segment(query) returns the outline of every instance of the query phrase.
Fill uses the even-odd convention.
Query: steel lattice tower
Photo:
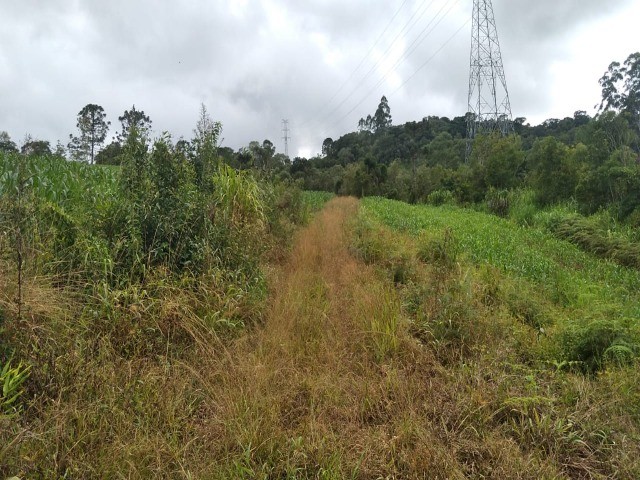
[[[289,121],[283,118],[282,123],[282,129],[283,135],[282,139],[284,140],[285,150],[285,155],[288,159],[289,157],[289,140],[291,140],[291,137],[289,135],[290,130],[289,129]]]
[[[498,131],[503,135],[507,135],[513,132],[511,108],[492,4],[491,0],[473,0],[472,34],[467,123],[467,160],[471,151],[472,141],[477,134],[487,133]]]

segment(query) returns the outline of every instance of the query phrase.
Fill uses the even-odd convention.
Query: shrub
[[[502,217],[507,217],[509,213],[510,207],[510,203],[509,192],[506,190],[499,190],[491,188],[487,193],[485,197],[486,204],[489,212],[495,215]]]
[[[417,258],[424,262],[430,262],[443,267],[451,268],[456,264],[460,250],[460,246],[451,229],[447,228],[443,232],[441,236],[437,236],[423,235],[420,241],[417,252]]]
[[[426,201],[429,204],[435,206],[441,206],[447,204],[454,204],[455,200],[454,196],[452,192],[448,190],[435,190],[428,195]]]
[[[424,342],[428,342],[433,345],[440,360],[446,363],[458,361],[460,356],[468,354],[478,337],[477,320],[478,320],[473,299],[473,284],[471,275],[455,272],[440,272],[433,278],[428,290],[422,293],[422,304],[417,310],[415,324],[413,328],[415,335]]]
[[[605,368],[608,363],[628,363],[634,359],[638,352],[638,342],[631,334],[627,328],[612,320],[600,319],[583,323],[574,321],[570,323],[560,337],[560,345],[564,356],[564,360],[568,362],[579,362],[583,370],[592,373]]]
[[[532,190],[521,190],[512,193],[509,208],[509,217],[515,221],[518,225],[525,226],[533,226],[535,216],[538,211],[538,209],[535,203],[535,192]]]

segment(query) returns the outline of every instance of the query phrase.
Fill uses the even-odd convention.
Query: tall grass
[[[532,286],[533,298],[540,297],[540,304],[553,302],[545,309],[553,313],[540,315],[540,307],[533,307],[535,300],[524,302],[512,299],[508,301],[511,309],[522,311],[522,317],[529,323],[548,331],[550,327],[562,338],[576,337],[577,332],[594,332],[602,331],[594,326],[604,323],[614,334],[603,337],[595,333],[587,335],[594,347],[573,347],[571,342],[562,341],[561,355],[568,361],[580,361],[589,369],[602,367],[608,350],[619,345],[640,345],[640,272],[596,258],[568,242],[560,240],[540,229],[520,227],[506,220],[482,213],[455,207],[412,206],[398,202],[380,199],[365,199],[363,203],[364,214],[400,232],[405,232],[416,238],[427,233],[432,236],[437,232],[445,232],[456,239],[455,248],[459,251],[456,255],[475,265],[489,264],[499,269],[506,277]],[[440,250],[453,251],[454,245],[447,247],[443,245],[439,250],[430,247],[432,262],[445,255]],[[602,346],[596,346],[599,337],[605,338]]]
[[[173,149],[166,137],[149,149],[142,143],[131,145],[121,170],[68,162],[59,158],[29,158],[16,155],[0,155],[0,419],[0,477],[49,478],[82,478],[101,477],[160,478],[191,477],[193,471],[207,470],[193,465],[206,449],[206,413],[215,406],[207,402],[208,372],[202,358],[224,362],[227,343],[262,318],[265,309],[266,283],[264,256],[269,249],[285,250],[290,238],[275,225],[300,218],[299,204],[276,201],[301,195],[291,185],[274,185],[221,165],[205,183],[209,190],[196,185],[192,161]]]
[[[537,478],[635,478],[640,472],[637,443],[638,431],[638,362],[640,339],[638,324],[638,272],[597,258],[569,243],[557,239],[545,229],[525,228],[495,216],[451,207],[412,206],[383,199],[371,198],[363,200],[352,244],[372,264],[391,271],[386,248],[372,248],[379,244],[390,246],[404,245],[405,253],[419,260],[408,283],[396,284],[403,312],[410,321],[408,331],[437,358],[448,379],[445,385],[454,384],[464,399],[450,400],[450,407],[467,409],[465,417],[444,425],[451,441],[483,439],[477,451],[489,451],[492,446],[506,452],[509,444],[516,445],[519,453],[511,452],[509,467],[493,463],[488,456],[471,460],[472,470],[462,470],[473,478],[491,463],[493,474],[502,468],[499,478],[521,478],[529,472]],[[447,416],[448,407],[437,408],[438,419]]]

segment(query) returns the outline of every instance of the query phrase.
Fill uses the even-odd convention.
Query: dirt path
[[[209,390],[215,406],[201,435],[215,448],[216,478],[368,479],[565,478],[551,459],[540,461],[532,450],[525,450],[494,418],[495,385],[471,364],[449,365],[435,358],[435,340],[420,344],[408,331],[410,322],[403,317],[398,288],[384,273],[363,263],[352,253],[350,228],[359,207],[356,199],[338,198],[329,202],[308,227],[298,233],[289,261],[275,272],[270,283],[270,301],[263,326],[250,330],[228,350],[225,363],[212,365],[214,381]],[[423,281],[434,281],[433,277],[418,277]]]
[[[247,335],[230,352],[230,360],[220,371],[220,383],[215,388],[218,424],[214,436],[223,439],[224,456],[233,464],[229,476],[295,478],[384,478],[423,478],[424,471],[431,471],[429,478],[460,478],[445,448],[430,448],[443,441],[432,434],[428,419],[434,415],[433,393],[439,370],[430,355],[404,332],[399,303],[393,287],[380,279],[379,275],[350,254],[347,226],[358,207],[356,199],[339,198],[331,201],[309,226],[299,233],[290,261],[278,272],[272,284],[272,301],[263,327]]]

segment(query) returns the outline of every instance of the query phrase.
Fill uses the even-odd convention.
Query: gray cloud
[[[471,4],[449,2],[455,7],[403,63],[384,81],[381,74],[395,62],[387,60],[368,77],[362,78],[400,30],[425,3],[418,0],[408,2],[370,56],[337,96],[336,92],[361,60],[403,1],[375,2],[368,0],[245,0],[202,0],[165,2],[117,0],[23,0],[19,2],[3,1],[3,28],[0,32],[0,130],[7,130],[18,142],[26,132],[56,142],[74,131],[77,112],[88,102],[103,104],[116,132],[117,117],[134,103],[152,117],[155,130],[190,137],[202,101],[216,119],[223,121],[225,144],[236,149],[255,139],[271,138],[280,147],[280,119],[290,119],[295,148],[307,146],[317,152],[325,135],[335,137],[354,129],[358,118],[374,111],[382,94],[388,95],[395,122],[421,119],[424,115],[463,115],[466,110],[469,36],[469,24],[452,40],[450,35],[469,19]],[[547,93],[554,61],[566,60],[571,54],[563,45],[579,27],[624,9],[631,1],[605,2],[598,0],[512,0],[494,3],[515,116],[544,116],[552,101]],[[435,0],[432,7],[398,43],[407,48],[446,0]],[[416,70],[432,55],[433,59],[416,74]],[[415,74],[401,89],[397,85]],[[433,55],[448,40],[440,53]]]

